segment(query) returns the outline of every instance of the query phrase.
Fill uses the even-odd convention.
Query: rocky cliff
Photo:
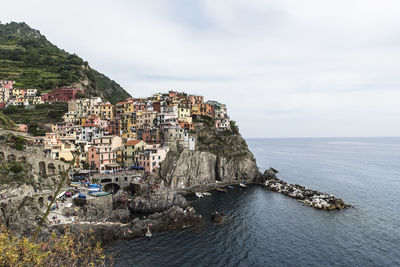
[[[190,134],[196,138],[196,150],[192,151],[178,147],[170,150],[159,171],[155,176],[156,180],[165,186],[174,189],[189,189],[221,183],[238,183],[243,181],[254,182],[262,176],[258,169],[255,158],[248,148],[246,143],[236,128],[229,130],[219,130],[215,129],[215,123],[213,119],[205,117],[195,119],[195,131]]]
[[[252,157],[244,157],[240,159],[231,159],[221,156],[216,155],[210,152],[200,151],[191,151],[185,150],[179,154],[170,153],[162,166],[161,177],[165,184],[173,189],[187,189],[214,184],[219,182],[226,183],[235,183],[243,181],[252,181],[260,175],[255,161]]]

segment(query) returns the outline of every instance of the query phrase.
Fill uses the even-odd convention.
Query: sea
[[[260,186],[250,186],[245,189],[237,187],[229,189],[228,193],[213,192],[212,195],[192,202],[194,209],[204,217],[204,222],[197,227],[183,230],[154,234],[152,239],[141,238],[134,240],[113,243],[106,247],[106,252],[114,254],[116,266],[400,266],[400,138],[296,138],[246,139],[249,147],[255,156],[261,172],[272,166],[279,171],[278,177],[290,183],[296,183],[323,192],[333,194],[353,206],[349,209],[337,211],[323,211],[304,206],[296,200],[275,192],[271,192]],[[226,213],[227,217],[222,224],[211,223],[210,214],[215,211]]]

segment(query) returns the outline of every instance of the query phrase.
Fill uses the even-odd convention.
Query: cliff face
[[[170,151],[161,166],[159,173],[157,174],[159,181],[163,182],[165,186],[171,187],[173,189],[189,189],[195,187],[207,186],[218,182],[227,183],[234,183],[243,181],[254,182],[262,176],[258,169],[255,158],[249,150],[245,141],[239,133],[237,128],[230,130],[216,130],[212,119],[203,117],[197,119],[195,126],[196,130],[191,133],[197,140],[195,151],[182,150],[178,148]]]
[[[39,221],[42,214],[40,209],[40,205],[31,198],[27,196],[11,198],[4,200],[0,200],[0,223],[4,225],[13,232],[23,235],[29,235],[33,233],[37,226]]]
[[[252,181],[260,175],[256,163],[254,159],[250,157],[244,157],[239,160],[231,159],[224,157],[218,156],[209,152],[197,151],[188,151],[186,150],[179,154],[173,154],[169,155],[162,166],[161,174],[165,185],[169,186],[174,189],[182,189],[207,185],[218,182],[232,183],[245,180]]]

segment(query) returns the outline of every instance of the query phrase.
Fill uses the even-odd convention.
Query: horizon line
[[[243,137],[246,139],[302,139],[325,138],[400,138],[400,136],[308,136],[300,137],[286,136],[284,137]]]

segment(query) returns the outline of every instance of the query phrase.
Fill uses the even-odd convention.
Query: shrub
[[[16,174],[20,173],[24,171],[24,167],[18,162],[12,162],[11,164],[10,162],[9,169],[10,171]]]
[[[24,147],[23,148],[23,144],[19,143],[16,143],[15,145],[15,149],[18,150],[22,151]]]
[[[33,242],[24,237],[14,237],[6,227],[0,225],[0,265],[3,266],[104,266],[113,264],[112,257],[108,259],[104,254],[99,242],[92,246],[93,237],[81,233],[77,235],[71,234],[66,228],[66,233],[62,236],[56,236],[53,232],[48,242]]]
[[[231,130],[233,133],[237,135],[238,133],[239,135],[239,130],[238,126],[237,126],[235,121],[231,120],[230,122]]]

